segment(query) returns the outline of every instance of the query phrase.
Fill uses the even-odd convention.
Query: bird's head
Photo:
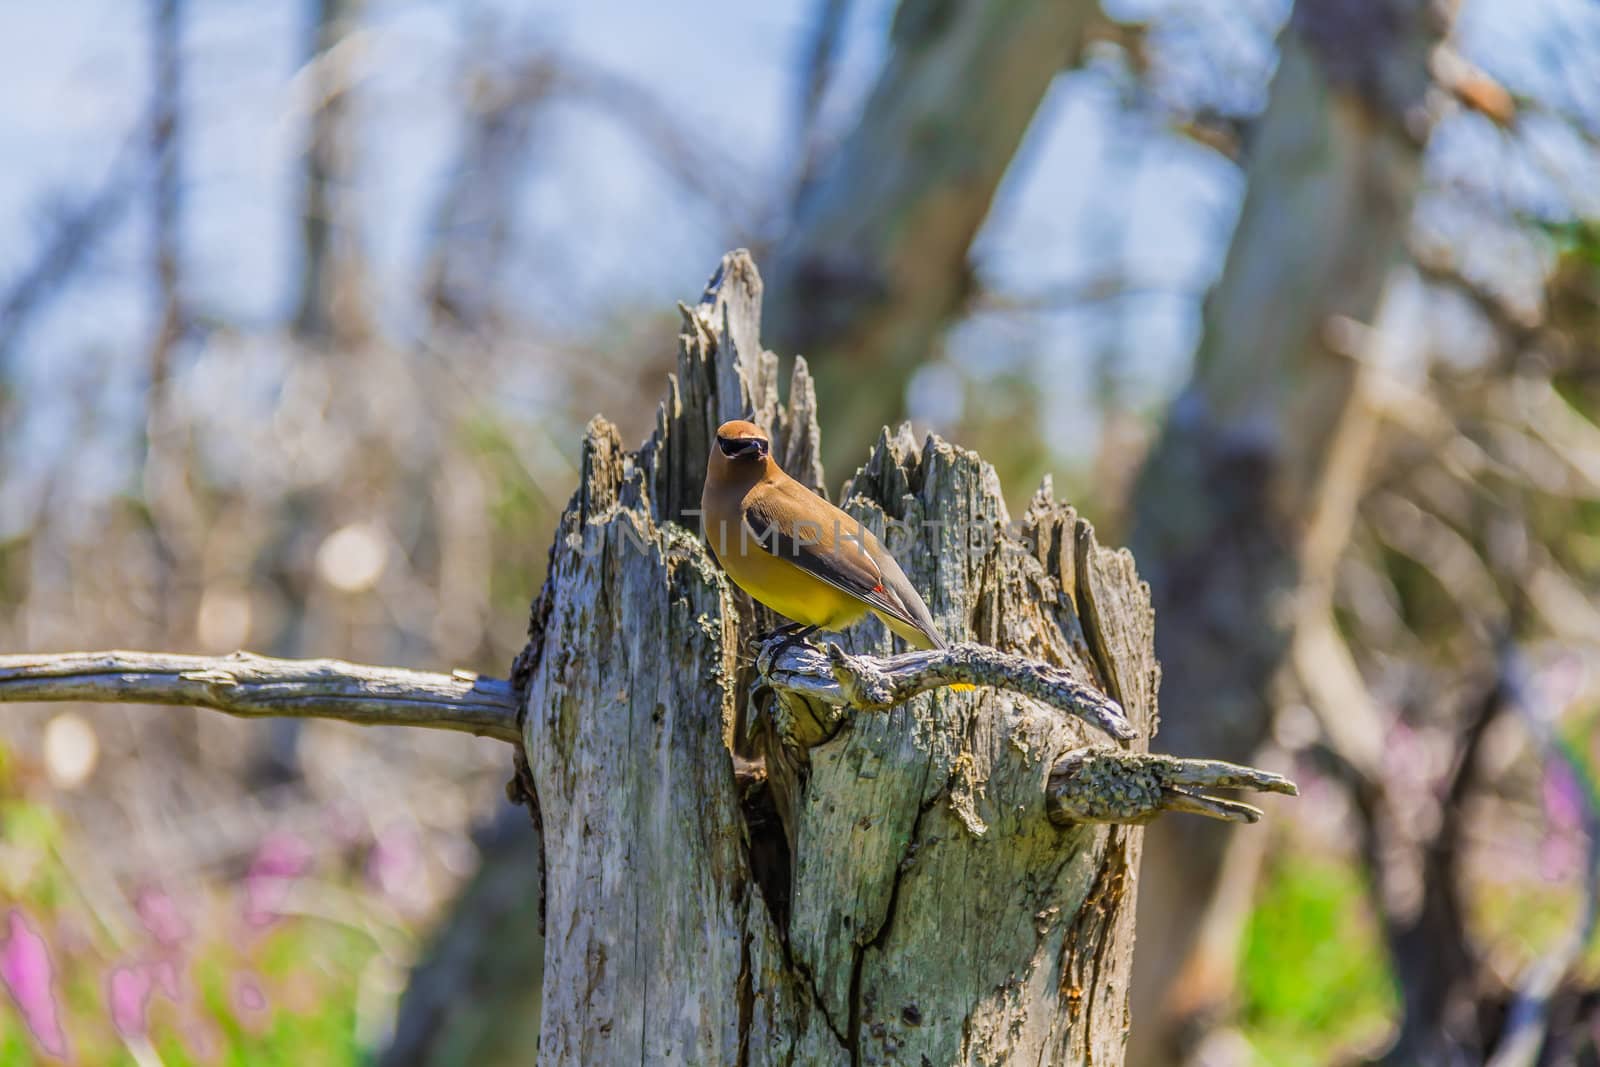
[[[764,467],[770,456],[770,443],[766,435],[753,423],[742,420],[734,420],[722,424],[717,431],[713,460],[732,466],[749,466]]]

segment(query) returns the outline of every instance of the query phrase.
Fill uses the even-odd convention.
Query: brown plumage
[[[917,649],[944,648],[923,599],[879,540],[855,519],[788,476],[771,457],[768,438],[751,422],[734,420],[720,426],[710,454],[701,505],[706,534],[719,561],[733,580],[756,600],[799,624],[830,630],[844,629],[871,611],[893,631]]]

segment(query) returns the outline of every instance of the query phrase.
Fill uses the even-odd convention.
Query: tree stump
[[[820,488],[818,429],[810,378],[801,359],[780,402],[777,357],[759,346],[760,281],[746,253],[726,256],[697,307],[684,309],[678,368],[650,439],[631,453],[599,418],[586,431],[580,487],[563,515],[519,670],[527,770],[543,831],[546,958],[539,1058],[550,1063],[1121,1063],[1125,1044],[1140,826],[1082,821],[1052,801],[1052,775],[1066,756],[1115,742],[1078,719],[1010,691],[934,689],[884,711],[814,717],[803,698],[761,685],[753,648],[760,613],[723,576],[698,533],[697,509],[709,443],[722,420],[749,417],[773,436],[775,454],[793,476]],[[887,541],[950,640],[973,640],[1059,667],[1119,701],[1138,734],[1125,748],[1142,753],[1155,726],[1158,679],[1149,596],[1127,553],[1099,547],[1091,527],[1043,485],[1014,524],[993,469],[974,454],[932,437],[918,444],[905,429],[883,437],[844,490],[842,505]],[[849,653],[890,653],[893,637],[872,618],[839,639]],[[1137,823],[1155,812],[1145,801],[1106,817]]]

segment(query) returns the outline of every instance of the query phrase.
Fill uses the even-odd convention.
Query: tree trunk
[[[1271,722],[1270,686],[1287,653],[1306,556],[1314,536],[1339,548],[1349,533],[1327,509],[1351,502],[1366,465],[1348,454],[1350,409],[1364,353],[1349,324],[1372,324],[1389,270],[1403,258],[1411,205],[1420,174],[1426,56],[1441,29],[1439,11],[1419,0],[1301,0],[1283,37],[1281,61],[1249,155],[1245,199],[1221,280],[1207,302],[1204,333],[1192,380],[1170,410],[1161,439],[1145,464],[1134,495],[1132,546],[1149,577],[1161,628],[1158,652],[1179,706],[1169,710],[1163,750],[1248,760],[1265,738]],[[1156,826],[1140,913],[1146,925],[1134,1003],[1146,1025],[1135,1043],[1134,1062],[1167,1062],[1176,1050],[1158,1048],[1162,1008],[1179,1016],[1204,1011],[1229,995],[1233,962],[1190,957],[1202,913],[1221,870],[1227,828]]]
[[[354,220],[347,193],[341,188],[351,180],[349,115],[350,61],[342,48],[357,30],[363,0],[311,0],[312,17],[310,58],[311,82],[315,95],[311,102],[301,223],[304,258],[293,331],[300,341],[332,348],[357,343],[369,333],[361,288],[359,254],[352,228]]]
[[[1135,827],[1052,823],[1045,790],[1060,757],[1103,739],[1082,723],[1013,693],[935,691],[889,710],[845,719],[830,736],[779,730],[768,693],[750,707],[752,670],[741,654],[753,617],[711,559],[692,522],[712,429],[723,419],[750,416],[773,432],[776,453],[803,469],[818,445],[805,364],[797,362],[786,407],[777,400],[777,359],[758,345],[760,282],[744,254],[727,257],[698,308],[685,312],[678,371],[651,439],[628,453],[609,424],[595,419],[585,439],[582,484],[563,517],[519,672],[525,684],[525,752],[544,834],[547,951],[539,1055],[543,1062],[868,1063],[1038,1062],[1114,1064],[1122,1061],[1141,831]],[[976,456],[931,438],[920,446],[904,433],[881,441],[845,493],[848,509],[881,532],[888,520],[910,525],[909,543],[889,540],[944,631],[1061,665],[1122,701],[1143,745],[1155,723],[1156,675],[1149,601],[1127,554],[1099,548],[1089,527],[1043,487],[1013,529],[993,471]],[[873,620],[845,635],[853,651],[889,651],[888,633]],[[747,716],[773,775],[763,783],[743,751]]]

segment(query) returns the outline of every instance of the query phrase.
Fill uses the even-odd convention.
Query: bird
[[[914,648],[928,650],[946,647],[921,596],[881,542],[857,520],[785,473],[771,455],[770,439],[754,424],[742,419],[721,424],[709,454],[701,504],[701,520],[715,556],[734,582],[757,601],[798,625],[785,628],[801,639],[818,629],[840,631],[871,613]]]

